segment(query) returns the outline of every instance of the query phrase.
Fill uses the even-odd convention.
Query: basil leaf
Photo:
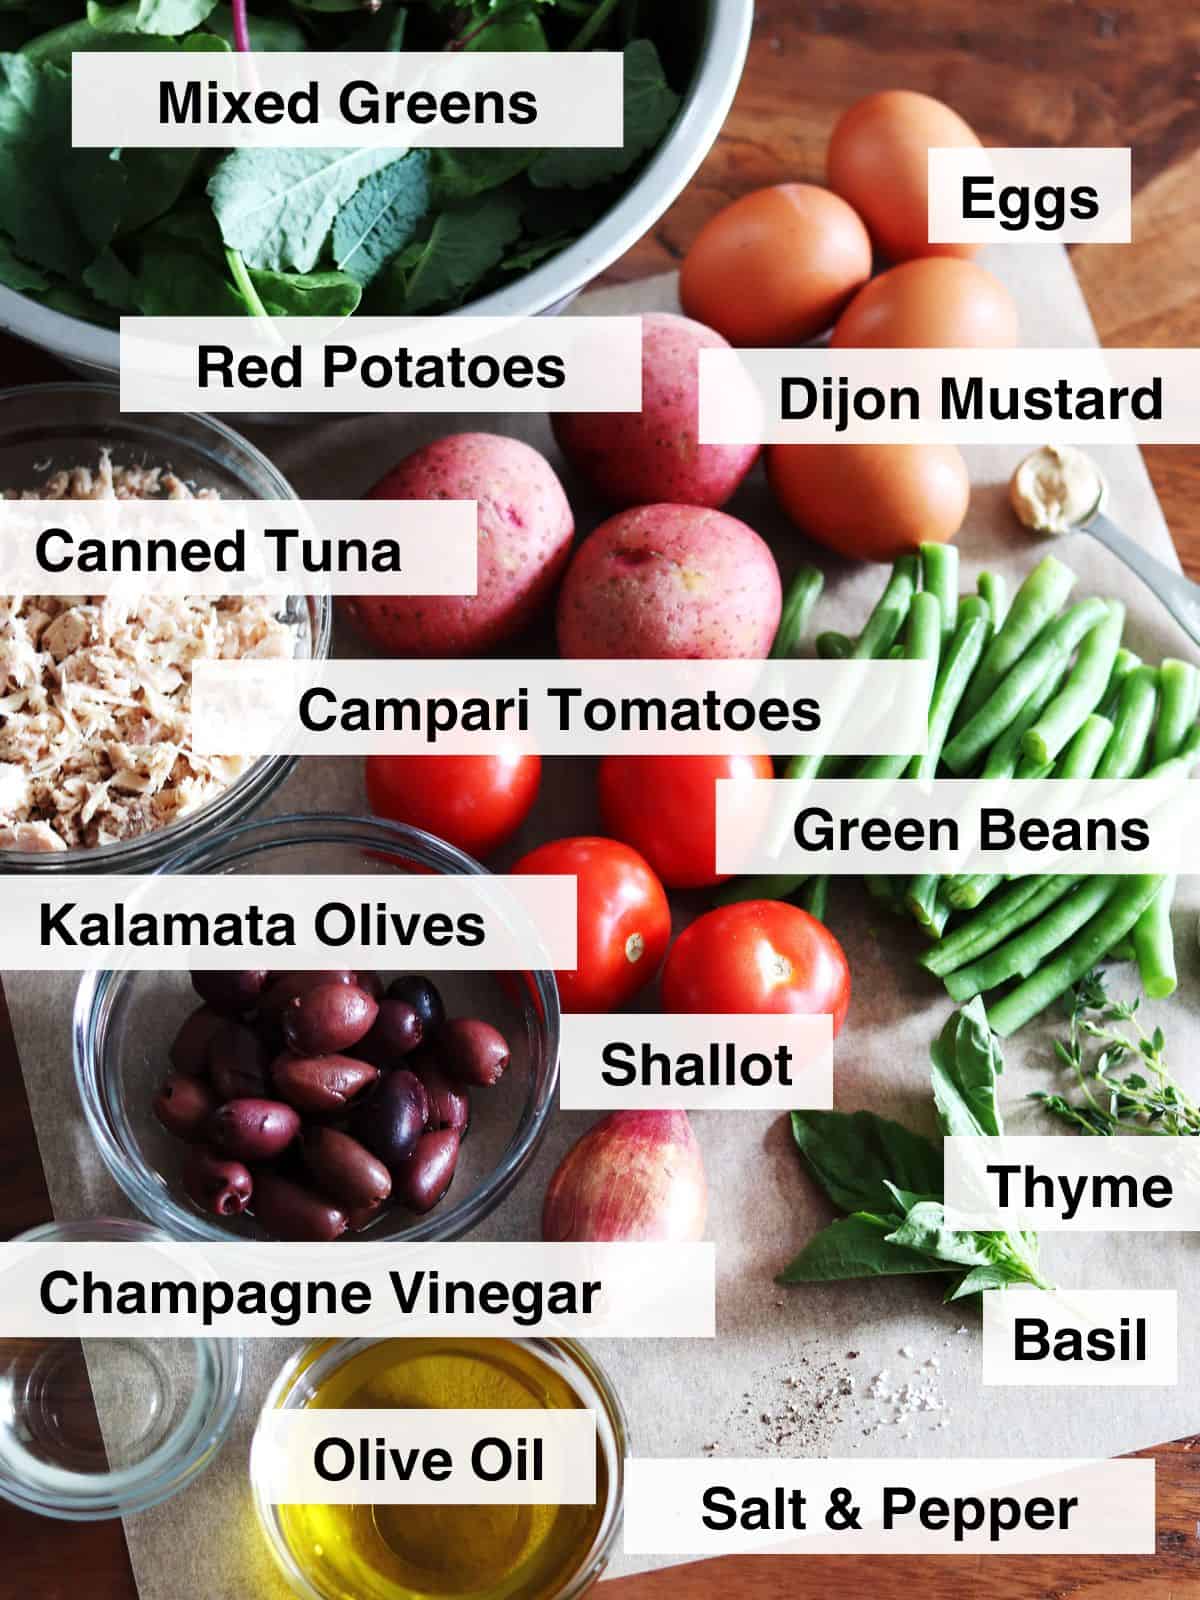
[[[944,1135],[997,1136],[1002,1133],[1002,1121],[997,1100],[997,1077],[1004,1067],[998,1044],[987,1021],[982,999],[977,997],[950,1018],[931,1049],[933,1095]]]
[[[844,1211],[886,1211],[892,1208],[886,1179],[918,1194],[942,1193],[942,1162],[940,1150],[928,1140],[893,1121],[865,1111],[849,1114],[833,1111],[801,1111],[792,1113],[792,1132],[807,1166],[833,1203]]]
[[[208,191],[225,245],[240,252],[248,266],[282,272],[308,272],[315,266],[338,212],[366,177],[404,158],[407,152],[393,149],[245,149],[234,151],[221,161],[209,182]]]
[[[946,1226],[944,1208],[941,1200],[923,1200],[910,1208],[903,1220],[888,1236],[892,1243],[931,1257],[948,1264],[970,1266],[995,1263],[996,1250],[988,1234],[952,1230]]]
[[[423,150],[414,150],[402,159],[367,178],[337,215],[332,234],[333,259],[338,268],[364,284],[371,282],[385,264],[409,243],[429,207],[428,157]]]
[[[549,150],[540,155],[529,170],[532,183],[541,188],[587,188],[627,172],[641,157],[661,142],[678,110],[681,99],[668,85],[655,44],[646,39],[637,39],[626,46],[624,53],[624,137],[622,146],[614,148],[572,148]]]
[[[968,1271],[952,1286],[945,1298],[946,1304],[985,1291],[1005,1288],[1014,1281],[1012,1272],[1001,1262],[977,1266]]]
[[[813,1238],[777,1278],[780,1284],[834,1281],[873,1277],[946,1272],[951,1269],[891,1240],[888,1234],[896,1220],[858,1212],[832,1223]]]

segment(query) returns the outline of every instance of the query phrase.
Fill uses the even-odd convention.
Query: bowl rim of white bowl
[[[754,0],[709,0],[695,69],[674,124],[641,173],[616,204],[571,245],[514,282],[448,314],[506,317],[552,313],[570,300],[649,231],[688,184],[715,143],[739,86],[754,21]],[[109,376],[119,371],[119,333],[42,305],[9,288],[0,285],[0,330],[36,345],[69,364]]]

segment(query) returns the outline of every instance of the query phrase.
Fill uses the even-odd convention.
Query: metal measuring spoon
[[[1084,452],[1073,447],[1051,445],[1034,452],[1020,463],[1010,483],[1010,498],[1015,514],[1025,526],[1042,533],[1087,532],[1118,558],[1146,584],[1195,643],[1200,647],[1200,585],[1167,567],[1121,531],[1105,513],[1108,487],[1098,468]]]

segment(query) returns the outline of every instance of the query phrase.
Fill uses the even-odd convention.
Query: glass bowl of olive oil
[[[589,1589],[605,1569],[621,1524],[627,1431],[621,1404],[604,1372],[581,1345],[567,1339],[433,1338],[318,1341],[299,1351],[282,1370],[264,1403],[264,1415],[276,1409],[590,1409],[596,1417],[596,1499],[594,1505],[333,1505],[272,1503],[251,1463],[256,1510],[274,1557],[294,1592],[305,1600],[572,1600]]]

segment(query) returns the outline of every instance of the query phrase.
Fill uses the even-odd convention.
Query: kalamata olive
[[[169,1060],[174,1071],[191,1076],[204,1076],[207,1070],[207,1051],[209,1042],[217,1028],[223,1025],[226,1019],[207,1005],[201,1005],[191,1012],[177,1032],[169,1050]]]
[[[388,998],[400,1000],[412,1006],[422,1021],[424,1034],[426,1039],[441,1026],[445,1019],[445,1008],[439,991],[429,979],[416,975],[403,975],[394,979],[387,987],[386,994]]]
[[[289,1002],[313,988],[329,983],[352,984],[356,982],[356,973],[350,969],[333,969],[329,971],[297,970],[278,973],[263,992],[259,1006],[259,1018],[268,1023],[277,1019],[282,1010]]]
[[[211,1119],[208,1132],[212,1141],[223,1153],[248,1162],[267,1161],[278,1155],[295,1138],[300,1126],[300,1117],[293,1107],[276,1100],[255,1097],[231,1100],[218,1107]]]
[[[377,972],[370,970],[360,970],[355,975],[354,981],[378,1003],[384,997],[384,986]]]
[[[270,979],[270,973],[266,970],[224,971],[197,970],[190,973],[194,990],[211,1008],[225,1016],[241,1017],[254,1011],[264,987]]]
[[[355,1044],[367,1034],[376,1020],[378,1009],[376,1002],[356,984],[327,983],[308,990],[290,1001],[281,1012],[283,1037],[289,1047],[301,1055],[310,1056],[335,1053]]]
[[[207,1146],[198,1146],[189,1153],[183,1169],[183,1185],[186,1192],[199,1208],[218,1216],[235,1216],[245,1210],[251,1199],[253,1191],[253,1180],[249,1169],[241,1162],[223,1157]]]
[[[153,1111],[160,1123],[175,1137],[190,1142],[197,1141],[206,1137],[209,1120],[217,1103],[212,1091],[202,1079],[181,1074],[169,1073],[153,1101]]]
[[[357,1140],[330,1127],[313,1127],[304,1134],[303,1155],[308,1168],[320,1189],[351,1213],[364,1208],[376,1209],[391,1194],[392,1182],[388,1169]]]
[[[449,1128],[458,1133],[460,1140],[465,1137],[470,1123],[470,1101],[465,1087],[452,1081],[434,1060],[414,1062],[414,1069],[425,1086],[429,1102],[428,1129],[432,1131]]]
[[[226,1018],[211,1037],[207,1053],[208,1075],[218,1102],[244,1098],[263,1097],[267,1086],[267,1053],[257,1034],[250,1027]]]
[[[346,1231],[347,1217],[345,1212],[299,1184],[270,1172],[258,1172],[254,1180],[254,1214],[260,1225],[274,1237],[285,1240],[333,1241]]]
[[[353,1232],[358,1232],[370,1225],[378,1215],[383,1205],[383,1201],[378,1201],[372,1204],[353,1209],[348,1214],[348,1231]]]
[[[303,1113],[317,1115],[333,1114],[341,1110],[376,1082],[379,1076],[378,1069],[368,1062],[338,1055],[298,1056],[284,1054],[276,1058],[271,1069],[271,1079],[276,1095]]]
[[[452,1128],[423,1133],[410,1159],[394,1170],[394,1198],[410,1210],[420,1213],[428,1212],[443,1198],[453,1178],[459,1151],[459,1136]]]
[[[408,1069],[399,1069],[383,1077],[376,1092],[359,1104],[351,1120],[350,1131],[358,1139],[393,1172],[411,1155],[424,1128],[428,1117],[428,1100],[424,1084]]]
[[[509,1047],[503,1036],[490,1024],[478,1019],[453,1019],[445,1024],[438,1033],[437,1044],[438,1059],[449,1076],[456,1081],[470,1085],[493,1086],[499,1081],[508,1065],[510,1057]]]
[[[352,1047],[355,1054],[381,1068],[397,1064],[419,1046],[422,1040],[423,1024],[416,1010],[407,1002],[385,997],[379,1004],[377,1017],[369,1032]]]

